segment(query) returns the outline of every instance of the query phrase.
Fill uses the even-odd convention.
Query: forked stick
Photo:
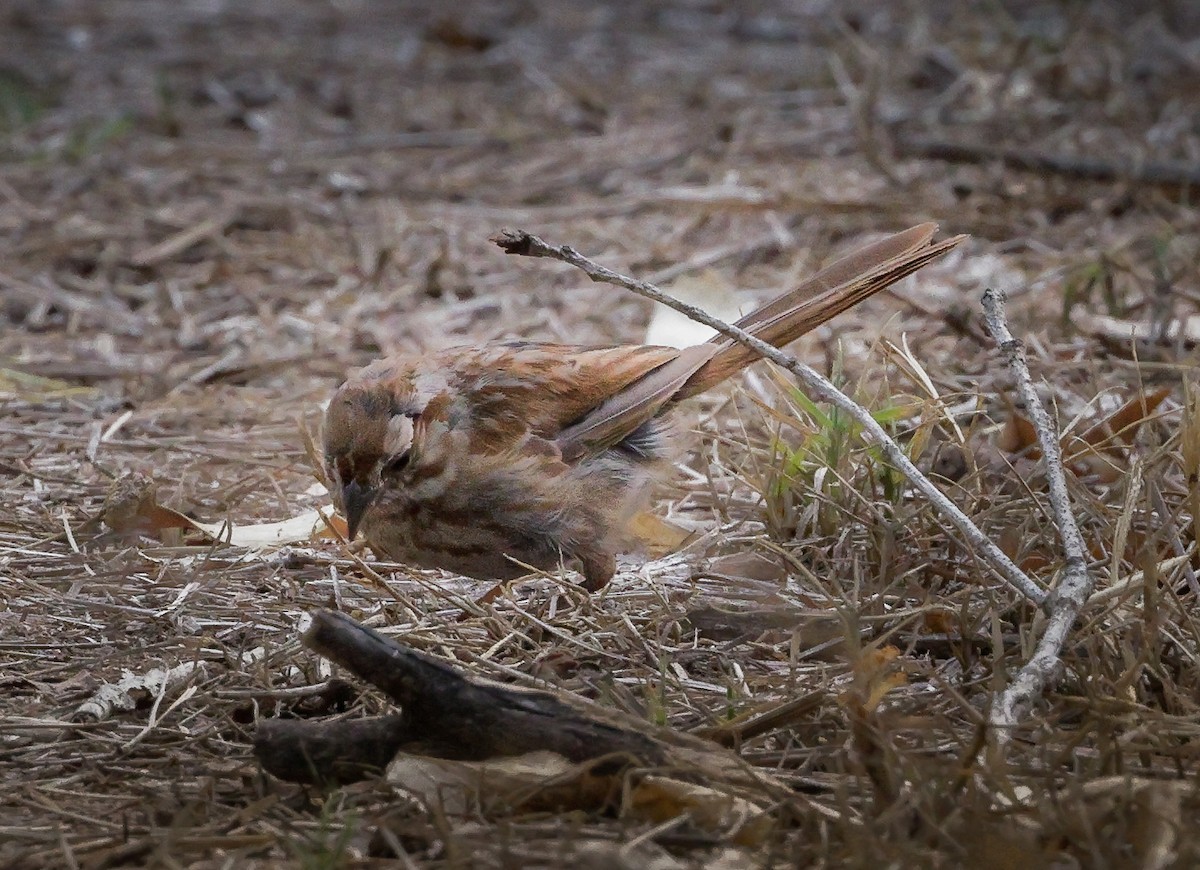
[[[1011,335],[1004,313],[1004,295],[988,288],[983,295],[982,303],[986,325],[1003,353],[1015,377],[1019,393],[1033,422],[1044,459],[1050,502],[1065,558],[1061,580],[1047,601],[1049,615],[1047,623],[1032,655],[1011,683],[994,701],[989,719],[1001,747],[1009,741],[1013,729],[1032,703],[1058,675],[1062,668],[1061,652],[1071,628],[1092,592],[1095,581],[1087,569],[1086,547],[1071,510],[1059,438],[1054,425],[1034,390],[1022,342]]]

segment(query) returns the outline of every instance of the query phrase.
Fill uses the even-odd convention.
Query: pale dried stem
[[[1004,313],[1004,295],[988,288],[983,295],[982,303],[986,325],[1003,353],[1017,383],[1017,388],[1035,428],[1044,459],[1050,504],[1063,549],[1064,563],[1060,581],[1047,600],[1049,615],[1046,626],[1031,657],[993,704],[989,719],[1000,746],[1006,745],[1012,730],[1031,705],[1057,677],[1062,669],[1061,652],[1078,615],[1086,604],[1094,585],[1094,579],[1087,569],[1086,548],[1071,508],[1059,439],[1055,425],[1035,393],[1022,342],[1011,335]]]
[[[943,493],[917,468],[904,451],[886,432],[867,410],[840,391],[826,378],[791,355],[759,339],[747,332],[710,315],[701,309],[678,300],[651,284],[613,271],[594,262],[568,246],[552,246],[536,236],[520,231],[506,231],[502,236],[504,250],[526,256],[555,259],[580,269],[593,281],[616,285],[669,307],[751,349],[764,358],[792,373],[814,396],[843,410],[862,426],[865,440],[879,447],[887,461],[900,471],[912,484],[982,557],[1001,581],[1033,603],[1041,605],[1046,600],[1046,593],[1006,555]]]

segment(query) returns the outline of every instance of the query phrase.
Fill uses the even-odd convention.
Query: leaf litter
[[[11,246],[0,280],[0,661],[0,861],[10,866],[269,865],[400,856],[414,866],[556,866],[589,858],[613,866],[1092,863],[1187,866],[1197,862],[1194,742],[1200,633],[1194,620],[1199,426],[1191,348],[1198,292],[1196,211],[1171,187],[1120,173],[1101,180],[978,160],[907,156],[877,119],[946,143],[995,142],[1070,159],[1149,151],[1151,160],[1195,163],[1196,88],[1188,89],[1188,5],[960,9],[940,16],[843,3],[841,21],[784,3],[736,13],[685,3],[634,15],[566,3],[524,12],[508,4],[468,4],[457,18],[432,2],[348,12],[322,2],[283,9],[268,0],[240,12],[72,2],[14,12],[0,39],[12,61],[0,127],[0,224]],[[799,341],[794,349],[852,389],[1011,555],[1048,582],[1061,567],[1036,461],[996,353],[981,337],[977,301],[984,283],[1001,283],[1073,464],[1071,497],[1102,580],[1070,641],[1064,677],[1024,725],[1006,766],[993,759],[981,724],[989,701],[1030,648],[1035,615],[1005,594],[836,413],[801,402],[761,367],[730,390],[695,401],[682,418],[685,448],[653,514],[646,553],[626,558],[612,587],[593,600],[555,574],[497,587],[373,560],[317,533],[327,505],[298,432],[347,370],[388,351],[515,337],[598,343],[639,340],[653,315],[639,302],[560,270],[504,261],[486,241],[502,225],[526,225],[652,280],[700,281],[723,304],[767,296],[866,236],[923,220],[974,236],[971,248]],[[316,792],[265,779],[248,752],[256,719],[292,716],[364,716],[385,710],[369,693],[318,691],[341,678],[296,641],[308,613],[330,604],[430,654],[499,681],[548,686],[683,732],[706,734],[786,785],[807,809],[771,815],[758,839],[739,836],[737,808],[666,788],[637,800],[646,812],[418,811],[383,780]],[[262,39],[255,64],[220,37],[235,32]],[[114,481],[152,483],[112,503]],[[88,703],[104,715],[71,720]]]

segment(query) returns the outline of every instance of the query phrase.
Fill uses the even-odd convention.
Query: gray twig
[[[829,380],[791,355],[757,338],[746,331],[715,318],[701,309],[676,299],[653,285],[615,272],[592,261],[568,246],[554,246],[526,232],[506,230],[492,240],[509,254],[554,259],[578,268],[595,282],[613,284],[665,305],[747,347],[796,376],[812,395],[843,410],[862,426],[865,439],[879,447],[886,459],[908,479],[984,558],[1000,580],[1032,602],[1042,605],[1046,598],[1046,592],[1026,574],[917,468],[901,448],[865,409],[836,388]]]
[[[1000,745],[1007,743],[1013,729],[1032,703],[1059,674],[1062,667],[1061,652],[1073,624],[1092,592],[1094,579],[1087,570],[1086,547],[1071,509],[1059,438],[1054,423],[1035,393],[1022,342],[1011,335],[1004,313],[1004,295],[988,288],[982,298],[985,323],[1003,353],[1016,379],[1018,390],[1036,430],[1046,469],[1049,498],[1065,559],[1061,580],[1047,601],[1049,617],[1032,655],[1010,684],[995,701],[989,717]]]

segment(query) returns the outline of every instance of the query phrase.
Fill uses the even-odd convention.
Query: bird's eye
[[[402,470],[409,464],[410,456],[410,451],[405,452],[393,457],[386,462],[383,468],[384,473],[392,474]]]

